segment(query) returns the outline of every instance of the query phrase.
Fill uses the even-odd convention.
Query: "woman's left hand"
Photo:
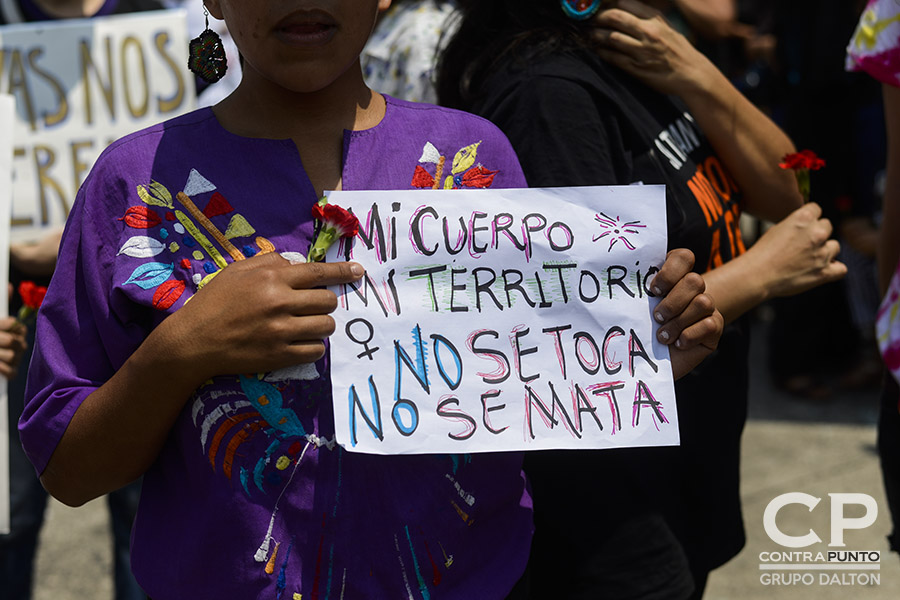
[[[598,55],[605,61],[618,67],[659,92],[681,96],[703,85],[715,71],[715,66],[682,35],[670,25],[659,11],[637,0],[618,0],[613,7],[599,11],[593,19],[594,28],[593,37]]]
[[[5,317],[0,320],[0,376],[4,377],[9,380],[15,378],[20,361],[27,347],[25,336],[26,328],[20,324],[12,317]]]
[[[676,380],[686,374],[716,349],[724,327],[724,319],[715,307],[713,299],[705,293],[705,283],[703,277],[691,271],[694,263],[694,254],[686,249],[675,249],[668,253],[665,262],[651,283],[651,290],[662,299],[654,311],[654,319],[662,325],[657,332],[657,341],[670,346],[673,375]]]

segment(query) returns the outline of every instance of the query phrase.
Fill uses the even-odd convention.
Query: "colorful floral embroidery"
[[[234,208],[224,195],[216,190],[216,186],[192,168],[183,190],[173,194],[163,183],[153,180],[148,184],[136,185],[137,196],[144,204],[129,207],[119,220],[132,229],[146,230],[144,234],[130,237],[120,248],[117,255],[143,259],[156,257],[167,252],[175,256],[183,247],[190,252],[190,257],[173,257],[172,264],[166,261],[152,262],[138,265],[123,285],[136,285],[146,290],[155,289],[151,305],[160,310],[168,310],[182,297],[187,287],[187,282],[172,278],[176,264],[183,269],[192,269],[196,260],[198,272],[192,273],[189,281],[198,289],[228,264],[226,255],[234,261],[243,260],[260,252],[275,251],[274,245],[263,237],[256,237],[253,243],[242,243],[240,249],[230,240],[253,237],[257,231],[243,215],[234,213]],[[208,192],[213,192],[202,212],[192,199]],[[211,219],[231,215],[224,233],[215,225]],[[159,225],[170,222],[172,230],[180,236],[179,241],[169,241],[170,230]],[[155,237],[149,232],[158,227]]]
[[[259,531],[247,558],[257,564],[261,572],[276,581],[277,596],[301,598],[299,573],[288,569],[294,541],[280,515],[285,492],[315,453],[324,452],[337,461],[337,487],[328,515],[323,515],[319,550],[311,585],[311,597],[344,591],[355,572],[335,562],[335,523],[340,520],[342,451],[333,439],[318,437],[312,407],[328,400],[328,387],[321,384],[315,364],[297,365],[262,375],[244,375],[216,378],[217,384],[205,385],[196,392],[191,412],[202,455],[216,476],[226,479],[237,490],[262,502],[272,511],[267,532]],[[167,312],[208,283],[230,262],[277,250],[272,242],[258,234],[254,227],[208,179],[192,169],[183,190],[177,192],[156,181],[135,188],[141,204],[128,208],[122,218],[123,241],[116,258],[129,266],[130,275],[123,285],[133,285],[147,292],[155,309]],[[452,189],[490,187],[497,172],[477,163],[480,141],[459,149],[451,158],[442,156],[435,146],[427,143],[413,179],[416,187]],[[401,571],[411,591],[416,589],[426,598],[430,587],[441,583],[443,569],[449,569],[454,560],[437,538],[428,539],[422,530],[402,526],[394,536]],[[450,500],[445,512],[454,511],[468,526],[475,520],[470,505]],[[282,255],[292,262],[305,262],[305,256],[286,251]],[[458,484],[449,493],[467,500]],[[455,475],[459,457],[450,457]],[[439,548],[441,555],[431,556]]]
[[[133,236],[127,241],[123,245],[118,252],[118,256],[124,254],[131,257],[138,258],[149,258],[157,255],[163,252],[166,247],[164,243],[150,237],[144,236]]]
[[[415,168],[411,184],[415,188],[434,189],[488,188],[492,185],[494,178],[498,171],[488,169],[481,165],[476,163],[478,146],[483,142],[479,141],[459,149],[454,156],[452,160],[449,174],[445,176],[447,158],[430,142],[425,143],[419,163]],[[434,172],[433,176],[423,165],[428,166],[433,165]]]
[[[125,284],[135,284],[145,290],[154,288],[160,285],[170,277],[174,270],[174,264],[170,264],[155,262],[143,264],[137,267],[133,272]]]
[[[169,280],[159,286],[154,294],[152,301],[154,307],[160,310],[166,310],[172,306],[182,295],[186,288],[185,282],[178,280]]]
[[[152,181],[148,186],[140,185],[137,186],[137,192],[141,200],[147,205],[173,208],[173,204],[171,195],[167,189],[157,181]]]
[[[125,214],[121,219],[130,227],[138,229],[149,229],[160,225],[162,221],[155,211],[147,207],[141,206],[134,206],[127,209]]]
[[[211,219],[212,218],[230,213],[234,210],[233,208],[224,196],[218,192],[214,192],[203,212],[205,216]]]

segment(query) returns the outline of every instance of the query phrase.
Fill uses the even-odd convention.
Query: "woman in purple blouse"
[[[390,0],[206,1],[210,14],[225,21],[245,60],[239,89],[220,103],[130,135],[107,148],[80,190],[63,238],[58,265],[39,319],[26,410],[20,423],[23,444],[48,490],[63,502],[77,506],[144,473],[143,493],[133,536],[132,564],[138,581],[155,600],[186,598],[506,598],[525,569],[532,529],[531,508],[518,454],[375,456],[348,453],[335,443],[325,340],[334,328],[335,295],[321,286],[358,280],[363,267],[355,263],[293,264],[287,259],[306,253],[314,235],[310,209],[326,189],[411,189],[426,145],[448,157],[477,142],[477,165],[495,172],[492,187],[525,187],[522,172],[506,138],[489,122],[457,111],[399,101],[371,91],[364,84],[358,58],[379,12]],[[676,253],[654,282],[665,291],[680,286],[661,303],[671,341],[682,335],[696,363],[717,341],[722,321],[687,270],[684,253]],[[273,373],[300,363],[315,363],[312,376]]]

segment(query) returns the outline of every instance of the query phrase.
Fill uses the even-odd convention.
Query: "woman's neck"
[[[384,103],[381,96],[373,92],[365,85],[358,63],[344,75],[324,89],[310,93],[299,93],[288,90],[270,81],[251,69],[245,69],[241,83],[233,93],[214,108],[215,114],[224,127],[233,133],[243,136],[280,139],[291,138],[301,144],[309,140],[310,136],[342,135],[344,130],[358,130],[370,128],[379,123],[384,116]]]
[[[382,121],[386,108],[384,98],[366,87],[358,63],[349,72],[322,90],[311,93],[296,93],[272,83],[251,69],[245,69],[241,83],[234,93],[213,108],[214,113],[222,126],[232,133],[245,137],[294,140],[308,176],[319,196],[325,190],[341,189],[344,131],[370,129]]]
[[[53,17],[62,19],[67,18],[75,18],[92,17],[102,8],[106,0],[31,0],[44,12]]]

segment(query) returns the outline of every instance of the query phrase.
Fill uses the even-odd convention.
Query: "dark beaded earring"
[[[197,37],[190,41],[188,66],[190,71],[208,83],[214,83],[220,80],[225,74],[227,70],[227,62],[224,47],[221,39],[217,33],[209,28],[209,14],[204,6],[204,12],[206,19],[206,29]]]

